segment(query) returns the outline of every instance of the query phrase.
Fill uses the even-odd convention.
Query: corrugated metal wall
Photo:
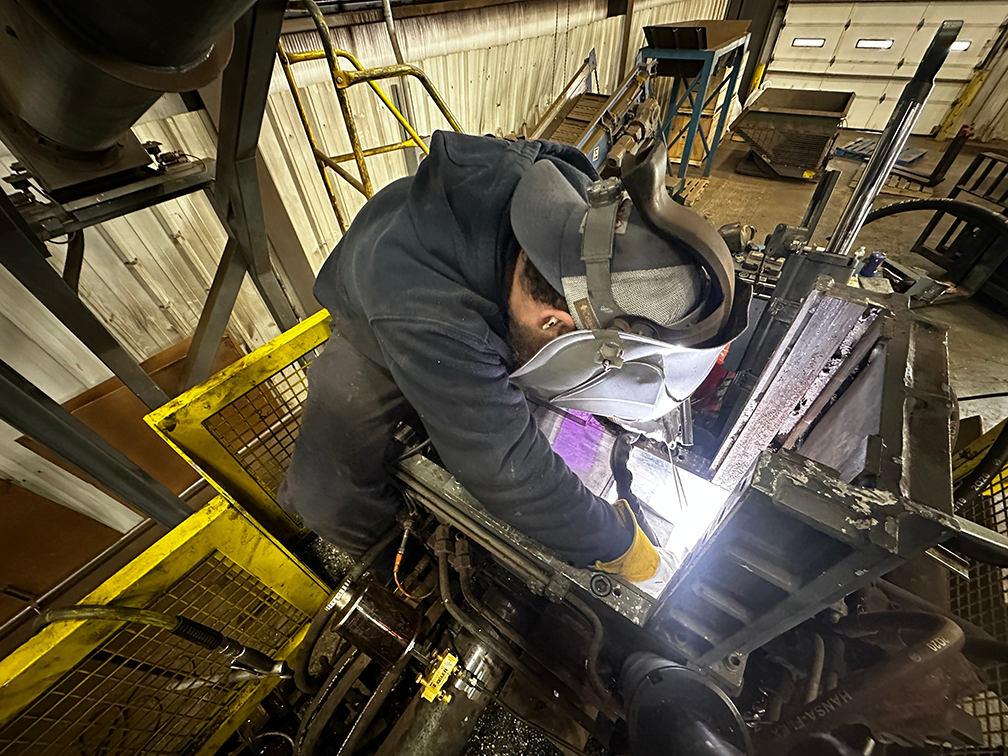
[[[462,127],[470,133],[519,134],[535,123],[594,47],[598,55],[600,88],[608,92],[616,83],[623,17],[606,19],[606,0],[553,2],[549,0],[408,19],[397,24],[405,58],[421,67],[442,93]],[[81,296],[137,360],[144,360],[192,334],[225,242],[225,233],[205,196],[197,193],[87,230]],[[60,402],[109,377],[107,369],[4,271],[0,268],[0,346],[6,361]],[[341,235],[279,66],[274,75],[259,146],[307,256],[316,272]],[[98,491],[14,443],[19,433],[0,423],[0,475],[123,531],[137,522],[137,516]],[[183,113],[162,101],[134,130],[141,139],[160,141],[164,150],[182,150],[202,158],[214,156],[216,135],[206,113]],[[313,127],[332,155],[351,151],[326,66],[319,61],[294,65]],[[643,44],[643,25],[691,19],[723,18],[727,0],[637,0],[633,49]],[[364,145],[374,146],[402,139],[399,126],[367,88],[357,87],[349,95]],[[278,332],[252,285],[246,280],[230,324],[231,330],[247,349],[257,347]],[[395,62],[384,23],[333,30],[335,44],[355,54],[366,67]],[[415,82],[410,87],[421,135],[448,126]],[[402,154],[368,159],[375,188],[407,174]],[[337,184],[339,201],[348,219],[363,205],[363,197],[343,182]],[[320,49],[315,34],[299,33],[284,37],[289,50]],[[53,265],[61,271],[66,247],[50,244]],[[0,153],[0,163],[8,167],[14,158]]]
[[[1001,49],[992,54],[987,77],[970,106],[967,109],[960,123],[974,123],[977,139],[985,142],[995,140],[1008,140],[1008,39],[1001,38]]]

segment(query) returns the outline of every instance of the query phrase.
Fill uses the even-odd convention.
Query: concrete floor
[[[994,302],[979,298],[919,309],[918,314],[948,328],[950,371],[953,390],[960,397],[1008,390],[1008,312]],[[721,144],[708,186],[694,207],[717,226],[736,220],[757,227],[757,240],[762,242],[778,223],[798,225],[814,189],[812,182],[764,179],[736,174],[734,168],[748,151],[744,144],[727,140]],[[934,275],[942,270],[909,250],[930,218],[930,212],[903,213],[871,224],[860,233],[856,246],[864,245],[869,251],[879,250],[902,263],[919,267]],[[813,238],[814,244],[825,244],[851,194],[850,184],[861,162],[834,158],[829,166],[844,171]],[[981,414],[985,431],[1008,415],[1008,398],[963,402],[961,416]],[[1004,151],[1008,145],[968,144],[949,171],[946,180],[935,189],[934,197],[945,197],[977,152],[993,150]],[[913,169],[927,174],[939,159],[945,143],[914,137],[910,142],[911,146],[927,148],[927,154],[913,165]],[[907,198],[883,194],[875,205],[899,201]],[[841,144],[858,136],[857,132],[843,132],[837,142]]]

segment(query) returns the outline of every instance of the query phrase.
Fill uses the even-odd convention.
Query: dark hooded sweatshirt
[[[390,183],[366,203],[319,273],[313,292],[334,318],[333,330],[352,346],[339,360],[341,366],[360,357],[373,364],[344,382],[370,381],[376,396],[384,375],[389,377],[419,417],[445,467],[490,512],[577,565],[616,558],[630,547],[630,535],[620,526],[609,504],[589,492],[538,431],[522,391],[508,381],[513,362],[507,343],[507,272],[519,249],[509,221],[510,198],[520,178],[537,160],[550,159],[581,192],[597,175],[587,159],[575,149],[549,142],[502,139],[436,132],[416,175]],[[388,517],[350,532],[338,526],[341,517],[357,517],[356,513],[337,511],[351,498],[339,495],[360,465],[381,465],[391,484],[388,459],[355,459],[351,465],[326,464],[327,453],[301,451],[310,444],[332,445],[323,432],[302,429],[291,470],[298,483],[282,493],[282,504],[300,513],[326,537],[358,554],[387,527]],[[349,417],[374,415],[364,390],[324,422],[318,417],[330,410],[312,410],[312,404],[333,407],[343,402],[340,385],[329,385],[312,372],[326,369],[321,358],[311,367],[307,416],[315,413],[313,427],[350,423]],[[314,517],[306,510],[323,506],[335,508],[327,518]],[[322,518],[338,524],[325,533]],[[330,458],[351,453],[333,448]],[[313,392],[333,394],[322,402]]]

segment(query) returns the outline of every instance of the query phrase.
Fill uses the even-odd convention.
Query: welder
[[[620,179],[600,180],[588,159],[574,148],[553,143],[435,132],[417,174],[391,182],[366,203],[321,269],[313,293],[333,318],[332,337],[308,370],[309,390],[293,458],[279,494],[281,505],[323,537],[358,557],[388,529],[404,502],[394,482],[393,466],[405,447],[394,437],[402,422],[426,433],[441,462],[487,510],[578,566],[594,566],[636,582],[652,579],[661,561],[624,500],[611,505],[588,490],[538,431],[525,394],[629,422],[659,418],[689,397],[732,335],[733,273],[727,248],[713,227],[696,214],[671,202],[665,190],[666,149],[660,141],[628,159],[635,167]]]

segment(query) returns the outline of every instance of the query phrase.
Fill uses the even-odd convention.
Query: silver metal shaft
[[[830,240],[827,252],[840,255],[849,255],[865,219],[895,164],[934,86],[935,78],[962,26],[962,21],[944,21],[935,35],[916,72],[903,91],[858,184],[851,197]]]

